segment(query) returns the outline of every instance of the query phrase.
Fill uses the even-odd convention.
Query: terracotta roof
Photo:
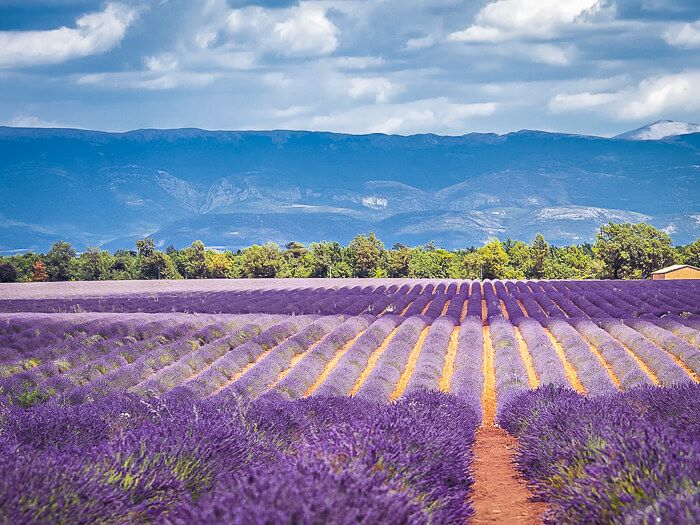
[[[700,268],[691,265],[685,264],[675,264],[677,265],[672,265],[652,272],[652,274],[664,274],[672,272],[678,270],[682,269],[687,268],[695,270],[700,271]]]

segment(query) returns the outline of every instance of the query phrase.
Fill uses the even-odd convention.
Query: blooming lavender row
[[[546,385],[551,384],[563,386],[571,386],[565,372],[563,365],[541,324],[537,321],[531,318],[522,317],[515,323],[521,333],[523,338],[527,345],[527,349],[531,357],[540,385]]]
[[[5,407],[0,426],[0,520],[6,523],[248,523],[383,523],[390,524],[465,523],[473,513],[469,500],[473,481],[470,472],[477,414],[455,398],[438,393],[420,393],[388,406],[350,398],[310,399],[292,402],[269,398],[242,406],[219,399],[198,400],[184,390],[165,399],[115,395],[80,406],[44,405],[28,409]]]
[[[63,397],[70,403],[81,403],[109,395],[113,393],[124,392],[155,374],[160,370],[201,346],[212,344],[217,344],[218,340],[226,337],[226,327],[224,323],[214,323],[195,332],[192,337],[186,340],[180,339],[159,348],[157,352],[151,352],[140,356],[131,363],[105,374],[88,385],[69,388],[63,393]]]
[[[42,390],[53,395],[58,395],[73,387],[85,386],[107,374],[133,362],[141,356],[156,353],[161,348],[178,340],[189,337],[194,333],[196,327],[190,324],[183,324],[171,328],[156,337],[123,345],[116,344],[112,346],[110,351],[90,362],[76,368],[69,369],[62,373],[52,376],[40,384]]]
[[[641,369],[621,344],[607,332],[590,320],[574,320],[572,325],[582,337],[586,341],[598,350],[619,381],[621,389],[626,390],[640,386],[651,384],[651,380]]]
[[[695,524],[700,513],[700,499],[697,489],[700,483],[700,425],[698,417],[700,384],[685,384],[666,388],[644,387],[627,392],[586,398],[566,389],[550,387],[529,392],[512,401],[500,416],[500,424],[518,438],[519,448],[516,459],[519,468],[537,497],[549,504],[545,522],[563,524],[596,523],[671,523],[679,525]]]
[[[513,326],[502,317],[494,317],[490,322],[490,336],[495,354],[494,359],[495,378],[497,402],[497,413],[517,394],[529,388],[527,373],[519,352],[519,346],[514,333]]]
[[[384,315],[373,322],[357,340],[352,346],[340,359],[335,367],[329,374],[325,382],[312,394],[316,396],[343,396],[349,393],[368,365],[368,360],[374,351],[378,349],[402,321],[401,317],[390,315]]]
[[[143,395],[150,393],[158,395],[172,389],[189,380],[196,374],[201,374],[216,361],[230,352],[235,352],[240,355],[238,348],[256,338],[269,341],[273,341],[279,338],[289,337],[297,328],[297,322],[291,322],[287,319],[281,320],[279,316],[259,316],[258,321],[246,324],[211,344],[205,345],[158,371],[152,376],[131,388],[131,392]],[[254,360],[255,356],[248,353],[249,358]]]
[[[687,382],[691,380],[688,374],[663,350],[659,347],[655,345],[641,334],[631,328],[626,326],[620,320],[611,320],[607,321],[600,321],[601,327],[622,343],[633,351],[649,368],[656,376],[662,385],[666,386],[678,383]]]
[[[334,356],[343,349],[348,347],[356,337],[370,325],[374,318],[367,316],[356,316],[348,319],[334,330],[308,353],[303,356],[299,362],[284,379],[277,384],[275,389],[288,399],[297,399],[304,396],[324,370]]]
[[[441,317],[431,324],[430,329],[424,341],[419,355],[415,364],[415,368],[408,381],[404,395],[408,395],[421,390],[439,390],[439,383],[445,363],[448,347],[455,325],[455,321],[447,317]]]
[[[340,316],[323,316],[307,326],[294,335],[277,346],[273,350],[258,361],[237,380],[224,388],[216,395],[220,397],[238,397],[255,398],[266,392],[276,384],[281,374],[289,371],[294,359],[300,357],[312,347],[343,323],[344,318]]]
[[[562,351],[575,371],[577,376],[587,393],[595,395],[607,394],[615,391],[616,387],[608,372],[576,330],[567,321],[552,318],[544,321],[544,325],[553,335],[560,345]]]
[[[376,365],[357,392],[355,396],[366,399],[383,402],[388,401],[390,396],[398,382],[408,362],[409,356],[416,344],[423,330],[427,328],[426,320],[421,316],[415,316],[404,320],[384,352],[380,357]]]
[[[659,346],[675,356],[691,370],[696,374],[700,374],[700,351],[686,341],[661,327],[644,320],[627,320],[626,324],[638,331]]]
[[[468,316],[461,322],[457,351],[454,364],[454,369],[450,384],[450,391],[471,406],[476,407],[481,407],[481,399],[484,381],[483,362],[483,349],[484,345],[482,320],[478,317]]]
[[[696,348],[700,350],[700,331],[692,328],[682,323],[680,318],[676,319],[668,317],[653,321],[659,326],[670,331],[676,336],[681,338]]]
[[[85,365],[93,363],[98,359],[110,354],[116,349],[125,350],[133,346],[139,347],[138,341],[128,337],[124,338],[118,337],[106,338],[98,333],[88,336],[71,339],[57,351],[58,358],[51,360],[45,361],[37,366],[22,372],[0,380],[0,389],[8,393],[14,393],[43,383],[49,379],[59,377],[63,378],[62,374]],[[151,343],[156,344],[159,338],[170,341],[169,337],[175,338],[175,334],[166,333],[147,339],[144,345]],[[39,354],[34,358],[39,362],[48,355],[53,355],[53,351],[48,354]]]
[[[183,382],[184,386],[192,391],[199,397],[207,397],[230,382],[248,366],[252,364],[264,354],[291,337],[301,329],[315,320],[315,316],[288,316],[282,321],[242,344],[234,347],[228,340],[218,341],[217,347],[198,351],[198,355],[194,357],[194,367],[199,370]]]

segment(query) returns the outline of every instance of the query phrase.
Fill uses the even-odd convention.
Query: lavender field
[[[700,401],[700,283],[691,281],[418,281],[388,280],[323,280],[161,283],[134,282],[109,288],[110,283],[56,283],[3,286],[0,302],[0,449],[0,521],[11,523],[463,523],[474,518],[473,446],[477,428],[499,425],[518,438],[517,466],[536,497],[549,505],[545,518],[554,523],[690,523],[700,512],[700,433],[696,422]]]

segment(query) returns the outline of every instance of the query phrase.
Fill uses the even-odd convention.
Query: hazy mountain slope
[[[666,120],[661,120],[634,130],[621,134],[614,138],[618,138],[632,140],[656,140],[665,138],[675,136],[700,132],[700,125],[691,123]]]
[[[679,243],[700,235],[700,225],[694,216],[700,216],[700,133],[659,140],[626,140],[526,131],[504,135],[471,134],[458,137],[362,135],[283,131],[261,132],[212,132],[197,130],[142,130],[121,134],[74,130],[0,128],[0,249],[45,248],[50,237],[64,237],[81,248],[94,243],[112,247],[131,246],[135,237],[152,233],[164,244],[184,245],[199,237],[211,245],[236,247],[254,242],[323,239],[345,241],[361,230],[374,229],[387,242],[423,243],[432,240],[449,248],[480,243],[491,235],[529,239],[538,230],[555,243],[590,239],[600,223],[609,220],[647,220],[670,231]]]

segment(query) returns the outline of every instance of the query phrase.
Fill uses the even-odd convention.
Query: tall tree
[[[38,258],[33,265],[33,270],[32,281],[37,282],[43,282],[48,280],[48,277],[45,264]]]
[[[692,265],[700,268],[700,237],[692,243],[686,246],[684,250],[683,262],[686,264]]]
[[[72,270],[71,262],[76,256],[76,252],[68,242],[60,241],[54,243],[45,257],[46,270],[49,280],[54,281],[67,281],[74,277]]]
[[[244,250],[241,261],[245,277],[260,278],[271,278],[276,277],[277,273],[283,264],[283,257],[278,245],[274,243],[268,243],[264,245],[254,245]]]
[[[545,275],[545,271],[546,263],[550,253],[550,249],[549,245],[542,234],[537,233],[529,249],[529,254],[531,262],[529,276],[536,279],[542,279]]]
[[[356,277],[368,277],[373,276],[380,265],[384,249],[383,243],[377,238],[373,232],[370,232],[368,236],[358,235],[353,239],[348,246],[348,251],[352,268]]]
[[[604,278],[621,279],[631,279],[648,278],[653,271],[675,263],[677,254],[673,248],[671,239],[668,234],[645,223],[634,224],[628,223],[614,223],[610,222],[599,229],[593,249],[596,256],[600,258],[603,264],[602,273]]]
[[[17,271],[13,264],[7,261],[2,261],[4,262],[0,262],[0,282],[5,283],[9,283],[16,282],[18,275]]]

